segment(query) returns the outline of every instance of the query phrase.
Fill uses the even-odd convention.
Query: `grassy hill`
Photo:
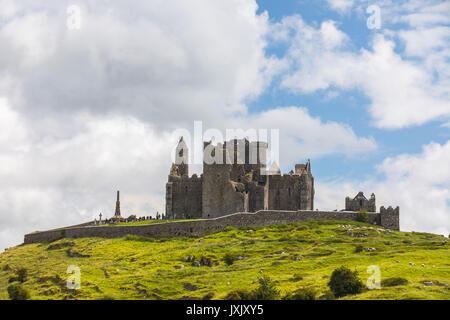
[[[328,290],[327,283],[334,269],[344,266],[357,271],[364,284],[369,275],[366,268],[371,265],[379,265],[382,280],[395,277],[405,278],[409,284],[364,291],[356,295],[347,296],[341,299],[450,299],[450,257],[449,244],[444,236],[424,233],[388,231],[380,227],[357,222],[343,221],[312,221],[314,222],[235,229],[229,227],[223,232],[200,238],[185,238],[159,239],[131,236],[119,239],[88,238],[76,239],[63,239],[49,243],[23,245],[12,248],[0,254],[0,299],[8,299],[8,281],[21,268],[26,268],[28,276],[23,285],[30,293],[32,299],[170,299],[211,297],[215,299],[224,299],[229,292],[243,289],[250,290],[258,285],[258,276],[267,275],[272,279],[283,296],[301,288],[314,288],[320,297]],[[69,265],[77,265],[81,270],[81,290],[67,290],[65,281],[70,275],[65,272]],[[227,255],[235,258],[230,266],[223,260]],[[192,260],[198,261],[202,266],[194,266]]]

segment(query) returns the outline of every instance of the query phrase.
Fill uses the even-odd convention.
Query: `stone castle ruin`
[[[261,210],[314,210],[314,179],[312,175],[310,162],[295,165],[295,171],[282,175],[275,162],[268,171],[266,167],[266,152],[269,145],[265,142],[250,142],[246,139],[236,139],[214,145],[210,142],[204,142],[203,174],[189,176],[189,151],[185,141],[181,138],[176,149],[176,156],[175,161],[172,165],[166,186],[166,215],[173,219],[198,218],[214,218],[237,212],[255,212]]]
[[[362,191],[360,191],[352,200],[350,197],[346,197],[345,200],[345,210],[348,211],[359,211],[363,209],[367,211],[368,212],[376,212],[376,202],[375,195],[376,194],[372,193],[370,199],[367,199]]]
[[[130,217],[126,219],[121,216],[119,192],[117,194],[115,214],[111,219],[102,221],[100,213],[100,220],[46,231],[38,231],[24,235],[24,243],[50,241],[64,237],[72,238],[83,237],[103,237],[112,238],[133,235],[156,237],[198,237],[218,232],[229,226],[237,228],[247,226],[261,226],[318,220],[358,220],[364,208],[368,223],[399,231],[399,207],[394,208],[381,206],[380,211],[376,213],[375,194],[368,199],[360,191],[354,198],[346,197],[344,211],[322,211],[314,210],[314,179],[312,175],[310,162],[295,165],[295,171],[282,175],[275,161],[268,170],[266,164],[266,152],[269,144],[262,142],[250,142],[245,139],[236,139],[215,145],[206,141],[203,146],[203,174],[189,176],[189,151],[185,142],[181,137],[175,151],[175,161],[172,165],[166,186],[166,213],[160,216],[168,221],[164,223],[133,225],[109,225],[105,223],[130,222]],[[187,219],[182,221],[171,221],[168,219]]]

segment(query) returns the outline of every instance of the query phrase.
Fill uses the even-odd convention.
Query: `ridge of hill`
[[[27,280],[22,284],[30,293],[32,299],[223,299],[231,292],[237,290],[251,290],[257,286],[259,276],[268,275],[284,296],[302,288],[312,288],[322,297],[329,289],[327,284],[333,271],[342,265],[357,271],[364,284],[373,274],[367,272],[370,265],[379,267],[381,280],[397,277],[407,279],[407,284],[370,290],[366,289],[362,294],[346,296],[340,299],[450,299],[450,254],[448,240],[445,236],[425,233],[393,231],[369,224],[352,221],[337,221],[333,220],[286,224],[261,227],[226,228],[224,231],[199,238],[177,238],[163,239],[135,236],[114,239],[98,238],[61,239],[56,241],[15,246],[0,254],[0,299],[8,299],[7,287],[19,268],[27,269]],[[67,289],[66,280],[72,275],[67,272],[69,266],[79,266],[81,278],[80,290]],[[226,264],[227,258],[232,257],[231,265]]]

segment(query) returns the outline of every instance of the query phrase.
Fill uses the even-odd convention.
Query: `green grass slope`
[[[450,299],[450,255],[449,246],[444,236],[422,233],[389,231],[379,227],[363,223],[344,221],[312,221],[314,222],[236,229],[228,228],[223,232],[200,238],[184,238],[158,239],[130,236],[119,239],[89,238],[75,239],[63,239],[49,243],[23,245],[12,248],[0,254],[0,299],[8,299],[8,281],[19,268],[27,268],[28,277],[23,285],[30,293],[32,299],[174,299],[204,298],[223,299],[229,292],[242,289],[250,290],[258,286],[258,276],[269,275],[284,296],[306,286],[317,290],[319,296],[328,291],[327,283],[333,270],[341,266],[356,270],[364,284],[371,275],[367,273],[367,268],[372,265],[379,266],[381,273],[381,280],[396,277],[408,279],[408,284],[365,291],[360,294],[343,297],[342,299]],[[77,265],[81,271],[81,288],[77,290],[67,290],[66,281],[70,275],[65,272],[70,265]],[[216,262],[211,266],[194,266],[192,262],[183,261],[190,256],[199,261],[203,256]],[[238,258],[228,266],[224,261],[226,253]],[[377,250],[355,252],[357,245]]]

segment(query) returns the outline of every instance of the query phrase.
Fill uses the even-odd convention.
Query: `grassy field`
[[[185,238],[159,239],[131,236],[119,239],[88,238],[76,239],[63,239],[49,243],[22,245],[10,249],[0,255],[0,299],[8,299],[8,281],[19,268],[27,268],[28,278],[22,285],[30,292],[32,299],[160,299],[201,298],[208,295],[214,299],[224,299],[229,292],[242,289],[250,290],[258,285],[258,276],[269,275],[283,295],[305,287],[316,289],[319,297],[328,290],[327,283],[333,270],[341,266],[356,270],[364,284],[369,276],[366,269],[372,265],[379,266],[382,279],[401,277],[407,279],[409,284],[366,291],[340,299],[450,299],[450,257],[449,244],[444,236],[422,233],[413,233],[390,231],[368,224],[345,221],[315,221],[305,223],[236,229],[230,228],[223,232],[200,238]],[[81,271],[81,289],[71,290],[66,288],[66,281],[69,276],[66,272],[69,265],[77,265]],[[190,256],[199,261],[202,256],[215,261],[213,266],[193,266],[192,262],[183,261]],[[227,253],[238,258],[229,266],[223,260]],[[358,244],[364,249],[360,252],[354,252]],[[426,286],[423,281],[433,281],[432,285]],[[376,248],[366,252],[365,248]]]

